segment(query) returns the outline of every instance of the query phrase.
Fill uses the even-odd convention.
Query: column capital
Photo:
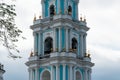
[[[66,66],[66,64],[63,64],[63,66]]]

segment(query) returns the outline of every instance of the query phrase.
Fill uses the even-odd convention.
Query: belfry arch
[[[51,80],[51,76],[49,71],[47,70],[45,70],[42,74],[41,78],[43,78],[40,80]]]
[[[47,55],[45,54],[50,54],[52,52],[53,46],[53,39],[51,37],[47,37],[44,42],[44,54]]]
[[[55,8],[53,4],[52,4],[49,9],[50,13],[50,16],[54,16],[55,14]]]
[[[68,15],[71,15],[72,13],[72,8],[69,4],[68,9]]]
[[[77,51],[78,46],[78,42],[77,42],[76,38],[72,38],[72,49],[76,51]]]
[[[76,80],[82,80],[82,77],[80,71],[76,71]]]

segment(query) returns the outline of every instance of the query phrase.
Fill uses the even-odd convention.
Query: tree
[[[17,58],[21,58],[19,56],[15,56],[12,52],[12,51],[16,51],[18,54],[19,52],[18,48],[17,50],[17,45],[14,43],[18,42],[18,38],[20,37],[25,38],[21,36],[22,31],[16,27],[15,20],[16,13],[15,12],[15,5],[10,5],[6,3],[2,2],[1,4],[0,2],[0,44],[1,44],[7,48],[9,52],[10,56],[10,57]]]

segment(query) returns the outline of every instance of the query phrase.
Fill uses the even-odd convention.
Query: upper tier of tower
[[[72,16],[73,19],[78,19],[78,6],[79,0],[41,0],[42,8],[42,16],[43,18],[47,17],[51,17],[55,15],[56,15],[60,14],[65,15],[63,14],[68,15]]]

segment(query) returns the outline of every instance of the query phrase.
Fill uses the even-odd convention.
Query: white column
[[[66,64],[63,64],[63,80],[66,80]]]
[[[41,36],[41,31],[39,34],[39,42],[38,47],[39,51],[38,49],[38,55],[41,55],[42,54],[41,51],[42,46],[40,45],[42,44],[41,39],[42,41]]]
[[[54,80],[54,69],[52,64],[51,69],[51,80]]]
[[[91,70],[89,70],[89,79],[87,80],[91,80]]]
[[[69,44],[70,48],[71,49],[72,49],[72,45],[71,36],[69,36],[70,42],[70,46]],[[72,29],[70,29],[70,31],[69,35],[72,35]]]
[[[86,53],[86,35],[84,35],[84,53]]]
[[[74,70],[74,79],[72,80],[76,80],[76,73],[75,68],[76,68],[75,66],[73,72]]]
[[[69,50],[68,46],[69,42],[68,37],[68,28],[66,28],[66,52],[70,51]]]
[[[76,19],[78,19],[78,3],[76,3]]]
[[[37,52],[36,45],[36,33],[33,33],[34,37],[34,53]]]
[[[54,34],[54,38],[53,45],[53,51],[56,51],[56,28],[53,29]]]
[[[32,71],[33,70],[29,69],[29,80],[32,80]]]
[[[81,53],[80,57],[83,57],[83,34],[81,34],[80,37],[80,42],[81,40],[80,45],[80,55]]]
[[[70,67],[70,80],[73,80],[73,76],[72,65],[68,66]]]
[[[88,80],[88,78],[87,69],[85,69],[84,79],[87,80]]]
[[[59,65],[56,65],[56,80],[59,80],[60,76],[59,78]]]
[[[34,70],[30,69],[30,80],[33,80],[33,71]]]
[[[61,27],[59,27],[59,52],[61,52],[61,43],[62,45],[61,36]]]
[[[38,68],[35,68],[35,80],[38,80],[38,74],[39,76]]]

